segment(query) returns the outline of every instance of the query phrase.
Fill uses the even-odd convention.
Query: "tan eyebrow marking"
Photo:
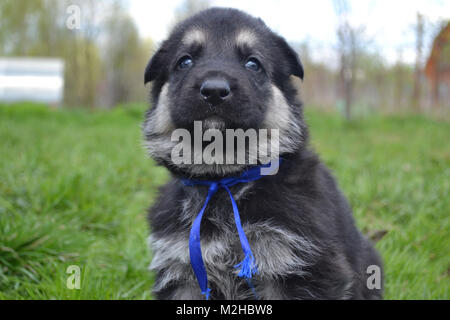
[[[235,41],[238,46],[251,46],[255,45],[257,41],[257,37],[252,31],[248,30],[242,30],[237,36]]]
[[[197,43],[202,44],[206,42],[206,33],[203,31],[199,29],[193,29],[186,32],[182,40],[182,43],[188,46]]]

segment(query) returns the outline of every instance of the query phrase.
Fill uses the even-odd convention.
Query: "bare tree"
[[[146,91],[141,79],[140,75],[148,60],[148,54],[152,51],[153,43],[150,41],[143,41],[140,39],[138,29],[129,13],[125,10],[121,4],[117,4],[106,18],[103,26],[104,40],[102,60],[104,65],[104,80],[101,97],[102,99],[101,104],[113,108],[116,104],[141,101],[146,98]]]
[[[423,16],[419,13],[417,13],[416,38],[416,57],[414,77],[414,84],[412,98],[412,105],[417,112],[420,108],[421,98],[422,94],[421,89],[422,84],[421,83],[422,78],[423,58],[423,51],[424,29],[424,23]]]
[[[70,40],[65,49],[64,55],[66,62],[66,81],[65,100],[68,105],[81,105],[95,108],[97,103],[99,87],[102,79],[101,71],[102,69],[102,62],[100,54],[100,49],[98,45],[101,37],[101,31],[105,13],[108,10],[119,0],[112,1],[102,0],[67,0],[63,1],[51,0],[48,1],[65,3],[63,13],[67,7],[74,4],[80,8],[81,18],[81,24],[80,29],[69,30],[69,38]]]
[[[358,65],[358,58],[364,42],[364,28],[361,26],[355,27],[350,24],[349,17],[350,11],[351,11],[349,3],[345,0],[334,0],[335,11],[338,18],[337,37],[338,42],[337,47],[339,58],[339,77],[340,79],[339,90],[344,99],[345,105],[345,116],[347,120],[351,118],[352,109],[354,102],[356,77]]]
[[[393,97],[394,99],[394,103],[393,107],[397,108],[402,108],[404,104],[404,96],[406,80],[408,75],[407,72],[407,66],[403,62],[403,47],[398,47],[397,51],[398,55],[397,60],[395,64],[392,68],[393,75],[394,91]]]

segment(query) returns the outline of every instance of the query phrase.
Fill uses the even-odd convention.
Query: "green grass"
[[[146,209],[154,199],[156,188],[167,179],[166,170],[157,167],[146,157],[141,142],[140,125],[143,109],[139,107],[90,113],[82,110],[50,110],[43,106],[24,106],[0,107],[0,299],[149,299],[153,276],[147,269],[151,257],[146,242],[147,235]],[[337,115],[308,110],[307,117],[311,130],[313,146],[336,175],[342,188],[352,204],[358,225],[367,235],[382,231],[388,232],[377,244],[385,262],[387,299],[449,299],[450,247],[450,124],[415,116],[372,117],[345,124]],[[68,290],[66,268],[77,264],[82,270],[81,290]]]

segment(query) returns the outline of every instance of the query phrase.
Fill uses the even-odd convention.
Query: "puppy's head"
[[[246,166],[241,164],[176,164],[171,160],[172,149],[178,143],[170,139],[174,129],[183,129],[194,132],[194,121],[201,121],[204,129],[213,129],[223,131],[227,129],[279,129],[279,150],[281,154],[292,153],[299,149],[304,142],[305,127],[302,119],[301,104],[296,99],[296,91],[290,81],[291,75],[303,79],[303,68],[297,55],[284,39],[271,31],[261,19],[257,19],[235,9],[226,9],[214,8],[203,11],[179,24],[151,59],[145,71],[145,83],[152,82],[152,97],[153,107],[148,111],[144,125],[144,132],[148,150],[154,158],[174,171],[192,176],[205,175],[225,175],[243,170]],[[247,149],[247,153],[258,152]]]

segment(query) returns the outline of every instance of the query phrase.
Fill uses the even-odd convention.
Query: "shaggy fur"
[[[381,298],[383,290],[367,289],[367,267],[371,265],[381,266],[381,260],[371,244],[356,229],[349,204],[339,190],[333,177],[308,146],[308,132],[303,118],[302,107],[290,77],[295,76],[303,79],[303,69],[299,59],[283,38],[273,33],[262,21],[237,10],[213,8],[200,13],[179,24],[150,61],[145,72],[145,82],[152,82],[152,99],[154,107],[147,112],[143,130],[148,151],[158,163],[167,167],[172,174],[172,180],[160,190],[160,196],[150,211],[151,238],[150,243],[153,253],[151,268],[156,274],[154,292],[159,299],[203,299],[190,264],[188,242],[191,225],[205,200],[208,188],[203,186],[185,187],[179,178],[219,179],[225,176],[238,175],[249,165],[201,164],[189,164],[175,165],[171,160],[171,150],[177,144],[169,139],[174,128],[192,129],[194,120],[203,120],[206,126],[220,130],[227,128],[280,129],[280,154],[283,159],[278,174],[248,183],[235,185],[231,189],[240,211],[243,226],[256,260],[259,272],[252,280],[259,299],[370,299]],[[254,295],[245,280],[239,278],[233,266],[241,261],[243,256],[233,219],[231,203],[225,190],[219,190],[208,205],[201,227],[201,246],[210,286],[212,299],[253,299]],[[210,105],[200,98],[199,91],[202,82],[211,78],[225,79],[230,85],[232,96],[219,105]],[[255,71],[243,67],[249,57],[256,57],[261,63],[261,70]],[[193,66],[186,70],[178,68],[180,58],[187,55],[193,60]]]

